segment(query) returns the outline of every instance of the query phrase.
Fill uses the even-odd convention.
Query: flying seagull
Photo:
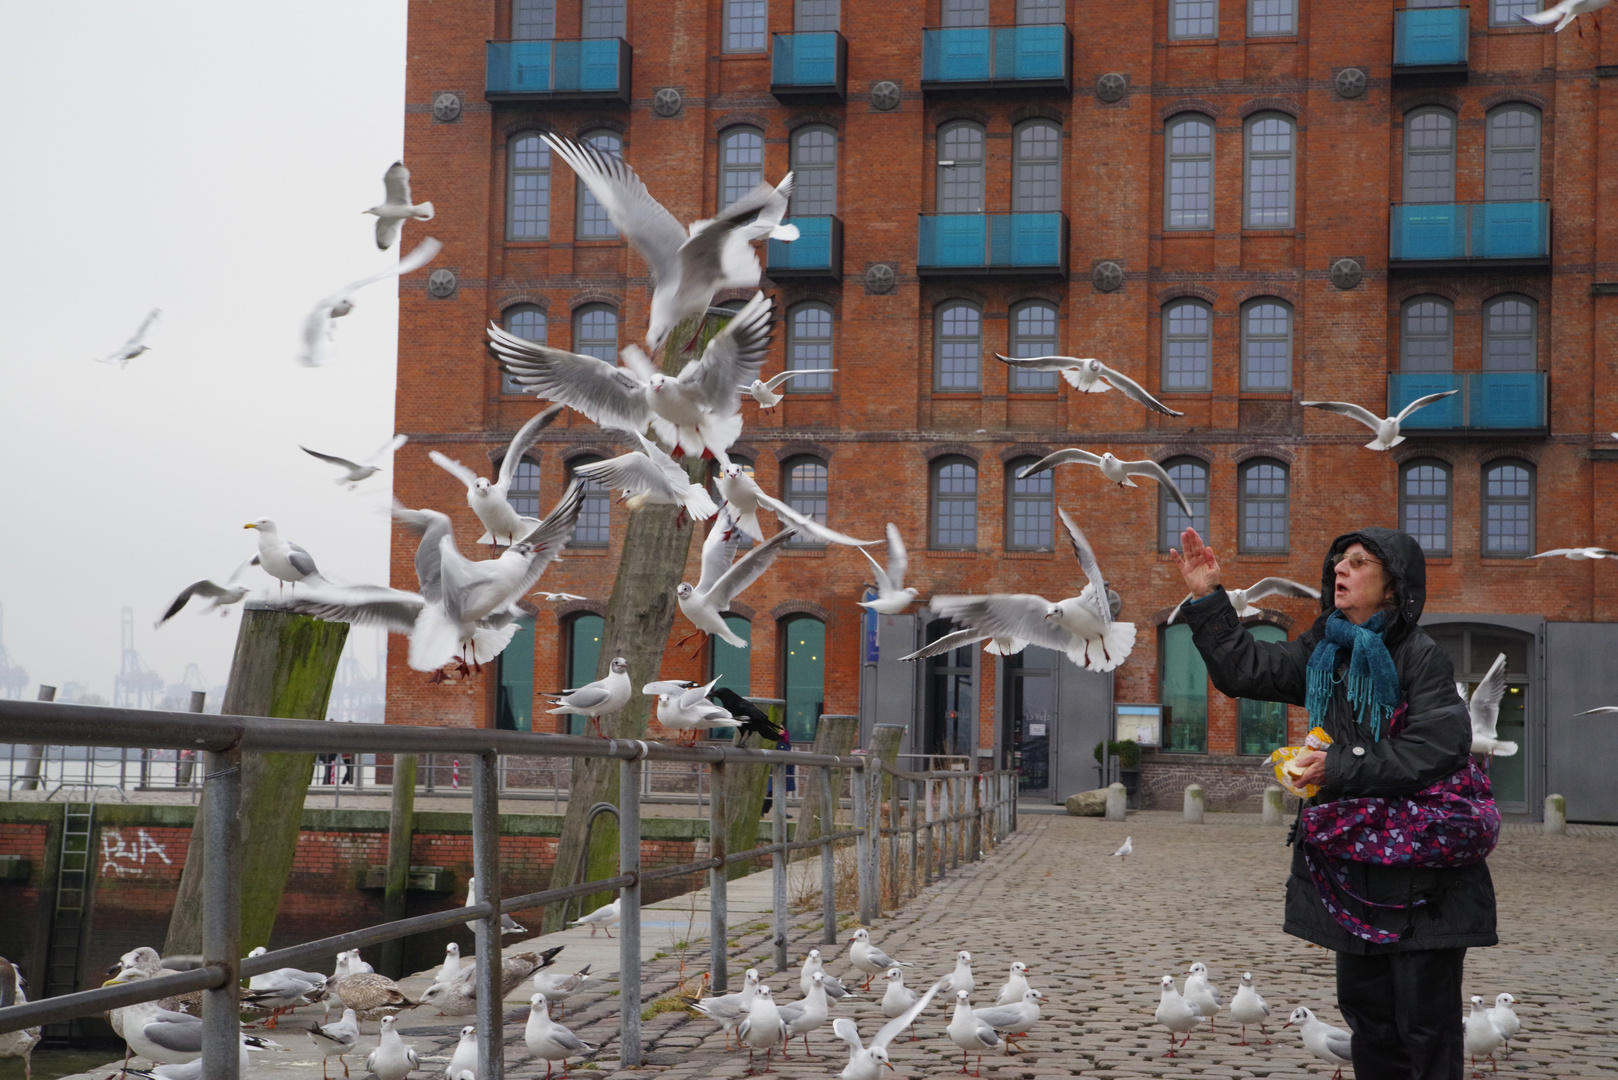
[[[752,383],[743,387],[743,392],[748,394],[766,411],[770,411],[783,400],[783,396],[775,392],[787,381],[798,376],[834,373],[838,369],[796,369],[785,371],[767,380],[754,379]]]
[[[807,515],[801,514],[785,503],[763,492],[749,468],[733,463],[723,463],[715,479],[715,485],[729,510],[730,519],[735,526],[755,540],[763,540],[762,530],[756,518],[760,507],[770,510],[784,523],[821,542],[848,546],[863,546],[878,542],[856,539],[826,526]]]
[[[552,405],[530,418],[514,435],[501,462],[496,481],[492,483],[455,460],[435,450],[429,452],[429,459],[467,486],[466,501],[488,531],[476,542],[500,546],[503,537],[507,545],[539,526],[539,520],[519,515],[509,502],[509,492],[517,467],[541,431],[550,425],[561,412],[562,405]]]
[[[1329,401],[1302,401],[1300,405],[1347,416],[1365,425],[1375,433],[1373,440],[1364,446],[1368,449],[1379,451],[1386,450],[1404,441],[1404,437],[1400,432],[1400,425],[1416,411],[1459,392],[1458,389],[1426,395],[1414,400],[1395,416],[1382,419],[1360,405],[1347,402]]]
[[[1181,417],[1184,413],[1169,408],[1133,380],[1095,358],[1076,358],[1057,355],[1022,358],[1009,357],[996,353],[997,358],[1008,365],[1023,370],[1042,371],[1057,371],[1074,388],[1085,393],[1100,393],[1115,388],[1131,399],[1161,414]]]
[[[1253,601],[1269,596],[1319,599],[1320,591],[1290,579],[1272,576],[1264,578],[1245,589],[1227,590],[1225,596],[1239,617],[1244,618],[1259,615],[1261,610],[1253,605]],[[1174,608],[1165,622],[1172,625],[1179,619],[1182,607],[1193,598],[1189,595]]]
[[[97,358],[100,363],[116,364],[123,369],[130,360],[142,354],[149,349],[144,340],[147,334],[161,313],[160,309],[153,309],[148,314],[133,335],[121,346],[105,357]]]
[[[1463,684],[1456,684],[1463,699],[1467,701],[1471,722],[1472,734],[1471,753],[1493,756],[1511,756],[1517,753],[1518,743],[1497,739],[1498,712],[1506,689],[1506,655],[1500,652],[1468,700]]]
[[[1152,460],[1122,461],[1110,452],[1098,456],[1088,451],[1074,448],[1056,451],[1037,462],[1022,469],[1016,478],[1021,479],[1055,466],[1070,463],[1079,463],[1097,466],[1108,480],[1119,486],[1137,487],[1130,478],[1134,476],[1147,477],[1162,485],[1175,500],[1188,518],[1195,516],[1186,498],[1164,468]]]
[[[251,592],[250,587],[240,583],[239,579],[249,566],[259,564],[258,555],[240,565],[223,584],[208,578],[190,584],[175,598],[162,616],[154,622],[154,628],[159,627],[180,612],[193,597],[200,597],[211,601],[204,612],[219,610],[222,617],[226,615],[223,607],[240,602]]]
[[[677,604],[696,629],[674,645],[676,649],[692,637],[716,636],[737,648],[747,648],[749,644],[728,627],[723,618],[733,599],[761,576],[796,532],[792,527],[781,530],[764,542],[756,545],[739,559],[734,559],[741,538],[731,515],[720,514],[705,539],[701,557],[701,573],[697,586],[682,581],[676,588]]]
[[[1559,32],[1575,21],[1579,15],[1596,12],[1607,5],[1611,0],[1562,0],[1542,12],[1528,13],[1518,13],[1518,17],[1529,23],[1540,26],[1547,26],[1555,23],[1553,32]],[[1579,33],[1582,38],[1582,24],[1579,24]],[[1597,20],[1598,30],[1600,25]]]
[[[1528,557],[1534,559],[1561,556],[1573,561],[1596,560],[1618,557],[1618,552],[1614,552],[1608,549],[1597,547],[1583,547],[1581,548],[1561,548],[1548,550]]]
[[[390,440],[361,463],[356,462],[337,456],[316,451],[300,445],[300,449],[309,455],[345,470],[345,475],[334,482],[338,484],[347,484],[351,491],[360,482],[381,471],[382,467],[376,463],[396,451],[408,441],[408,435],[396,434]]]
[[[350,313],[354,307],[354,294],[366,286],[396,276],[401,277],[431,262],[442,249],[442,243],[433,237],[427,237],[392,267],[348,284],[336,292],[320,300],[304,318],[297,360],[306,366],[322,366],[331,359],[331,343],[334,338],[337,319]]]
[[[858,548],[871,564],[875,576],[878,595],[875,600],[858,602],[861,607],[881,614],[894,615],[902,613],[917,597],[918,589],[904,587],[904,580],[908,567],[907,551],[897,527],[890,521],[886,527],[888,554],[888,569],[883,569],[863,546]]]
[[[376,237],[378,249],[390,248],[400,234],[403,222],[408,219],[427,221],[435,216],[432,202],[411,205],[410,172],[399,160],[384,173],[385,201],[362,212],[377,216]]]
[[[640,442],[640,449],[620,456],[579,466],[574,469],[575,475],[624,493],[620,500],[635,510],[648,503],[680,506],[677,525],[683,526],[686,519],[705,520],[718,511],[703,484],[692,483],[685,469],[654,443],[636,431],[633,436]]]
[[[647,338],[648,347],[656,349],[680,320],[704,312],[720,289],[757,287],[763,271],[751,242],[767,237],[787,241],[798,238],[798,228],[781,224],[793,185],[791,172],[774,188],[761,183],[711,220],[694,223],[688,232],[669,211],[650,195],[642,181],[624,161],[589,145],[547,134],[543,140],[570,166],[595,197],[619,231],[641,253],[651,268],[654,285]],[[750,372],[736,387],[745,386],[757,373]]]

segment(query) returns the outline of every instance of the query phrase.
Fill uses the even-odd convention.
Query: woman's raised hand
[[[1220,569],[1214,550],[1206,546],[1193,528],[1186,528],[1181,535],[1182,548],[1171,552],[1193,597],[1200,599],[1213,591],[1220,583]]]

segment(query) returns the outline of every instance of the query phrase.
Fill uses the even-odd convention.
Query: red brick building
[[[1209,688],[1184,634],[1163,622],[1184,591],[1164,546],[1182,516],[1152,485],[1120,490],[1079,465],[1018,485],[1014,468],[1065,445],[1164,462],[1181,481],[1234,586],[1275,573],[1314,584],[1328,540],[1358,524],[1404,524],[1430,548],[1428,622],[1472,681],[1504,650],[1513,687],[1501,722],[1525,747],[1496,771],[1503,802],[1521,811],[1562,790],[1576,819],[1618,819],[1618,798],[1590,763],[1618,751],[1614,726],[1571,715],[1600,701],[1618,591],[1607,564],[1520,558],[1542,548],[1612,543],[1618,334],[1618,229],[1614,219],[1618,44],[1591,26],[1554,35],[1517,19],[1539,0],[1479,0],[1468,7],[1316,0],[925,0],[839,5],[838,0],[417,0],[411,4],[405,158],[446,252],[402,294],[397,429],[411,434],[395,483],[401,500],[454,512],[465,551],[479,531],[454,480],[425,461],[433,448],[487,472],[536,402],[505,390],[483,343],[486,323],[604,358],[645,333],[648,269],[536,135],[552,130],[621,154],[682,221],[708,217],[749,185],[796,169],[797,244],[771,248],[765,285],[781,319],[766,375],[790,366],[838,371],[800,381],[774,413],[750,405],[736,456],[752,463],[763,487],[862,537],[899,525],[920,594],[995,591],[1071,596],[1083,579],[1052,522],[1056,506],[1076,516],[1139,633],[1133,655],[1110,676],[1083,673],[1036,650],[1010,661],[965,649],[918,667],[895,657],[941,632],[923,610],[867,627],[854,603],[872,576],[858,551],[803,545],[787,553],[736,607],[752,649],[669,664],[669,675],[719,671],[743,693],[787,698],[803,735],[821,711],[911,725],[910,749],[1022,762],[1030,792],[1057,798],[1097,782],[1091,751],[1123,704],[1165,705],[1159,750],[1145,755],[1148,798],[1199,777],[1217,800],[1255,792],[1257,757],[1286,736],[1274,707],[1226,700]],[[492,678],[432,688],[391,654],[390,721],[550,726],[533,696],[595,674],[591,637],[615,568],[627,512],[600,499],[547,586],[595,598],[546,608]],[[1129,374],[1185,416],[1159,416],[1114,393],[1082,395],[1054,378],[1017,378],[993,353],[1093,355]],[[573,463],[623,452],[620,440],[572,414],[547,431],[519,473],[531,509],[550,504]],[[1373,454],[1366,428],[1299,402],[1349,399],[1381,412],[1443,388],[1462,392],[1416,415],[1401,446]],[[1267,600],[1256,622],[1285,637],[1309,625],[1312,602]],[[412,537],[395,535],[395,584],[411,585]]]

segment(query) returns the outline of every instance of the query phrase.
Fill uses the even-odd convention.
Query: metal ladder
[[[96,790],[91,788],[86,802],[67,801],[64,805],[64,817],[54,905],[48,946],[44,996],[51,997],[77,992],[82,930],[88,900],[92,838]],[[46,1025],[43,1034],[48,1040],[66,1040],[73,1032],[73,1022]]]

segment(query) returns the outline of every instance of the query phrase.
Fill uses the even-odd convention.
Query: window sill
[[[825,558],[827,554],[827,548],[823,546],[812,546],[808,545],[794,546],[788,544],[781,547],[782,556],[802,558]]]
[[[1242,238],[1259,238],[1280,236],[1285,237],[1295,237],[1297,232],[1296,226],[1279,226],[1275,227],[1244,227],[1241,231]]]
[[[1220,44],[1217,35],[1200,38],[1174,39],[1172,38],[1166,41],[1166,47],[1172,48],[1179,47],[1204,47]]]
[[[507,248],[518,248],[522,249],[531,248],[549,247],[551,241],[547,238],[524,238],[520,239],[508,238],[503,242]]]
[[[947,559],[974,559],[982,553],[977,549],[927,549],[927,555],[932,558]]]
[[[1055,557],[1055,551],[1006,550],[1003,554],[1004,558],[1011,560],[1028,561],[1053,561]]]
[[[798,391],[782,395],[786,400],[808,402],[826,402],[838,400],[836,394],[831,391]]]
[[[1240,563],[1285,563],[1290,561],[1292,557],[1289,551],[1285,552],[1245,553],[1238,553],[1235,560]]]
[[[582,557],[603,557],[609,554],[610,549],[607,545],[585,547],[568,545],[560,558],[564,559],[575,556]]]
[[[1057,401],[1061,397],[1057,391],[1030,391],[1008,390],[1007,400],[1024,401]]]
[[[1250,43],[1255,42],[1271,44],[1297,44],[1300,37],[1296,34],[1255,34],[1249,33],[1246,40]]]
[[[768,48],[755,51],[739,52],[722,52],[719,56],[720,62],[743,61],[755,61],[768,58],[769,54]]]
[[[1217,235],[1214,229],[1210,228],[1186,229],[1178,229],[1170,227],[1165,227],[1162,234],[1165,239],[1169,238],[1210,239]]]
[[[1179,401],[1211,401],[1213,396],[1212,390],[1196,390],[1162,389],[1156,393],[1160,399],[1173,399]]]
[[[980,400],[983,396],[981,390],[975,391],[935,391],[931,394],[932,400]]]
[[[1239,390],[1239,400],[1272,400],[1291,401],[1293,393],[1289,390]]]
[[[575,237],[572,245],[575,249],[580,248],[614,247],[622,245],[622,237],[595,237],[585,238]]]
[[[1528,554],[1521,555],[1517,554],[1498,554],[1480,553],[1479,558],[1480,565],[1498,567],[1515,565],[1523,562],[1530,558]]]

